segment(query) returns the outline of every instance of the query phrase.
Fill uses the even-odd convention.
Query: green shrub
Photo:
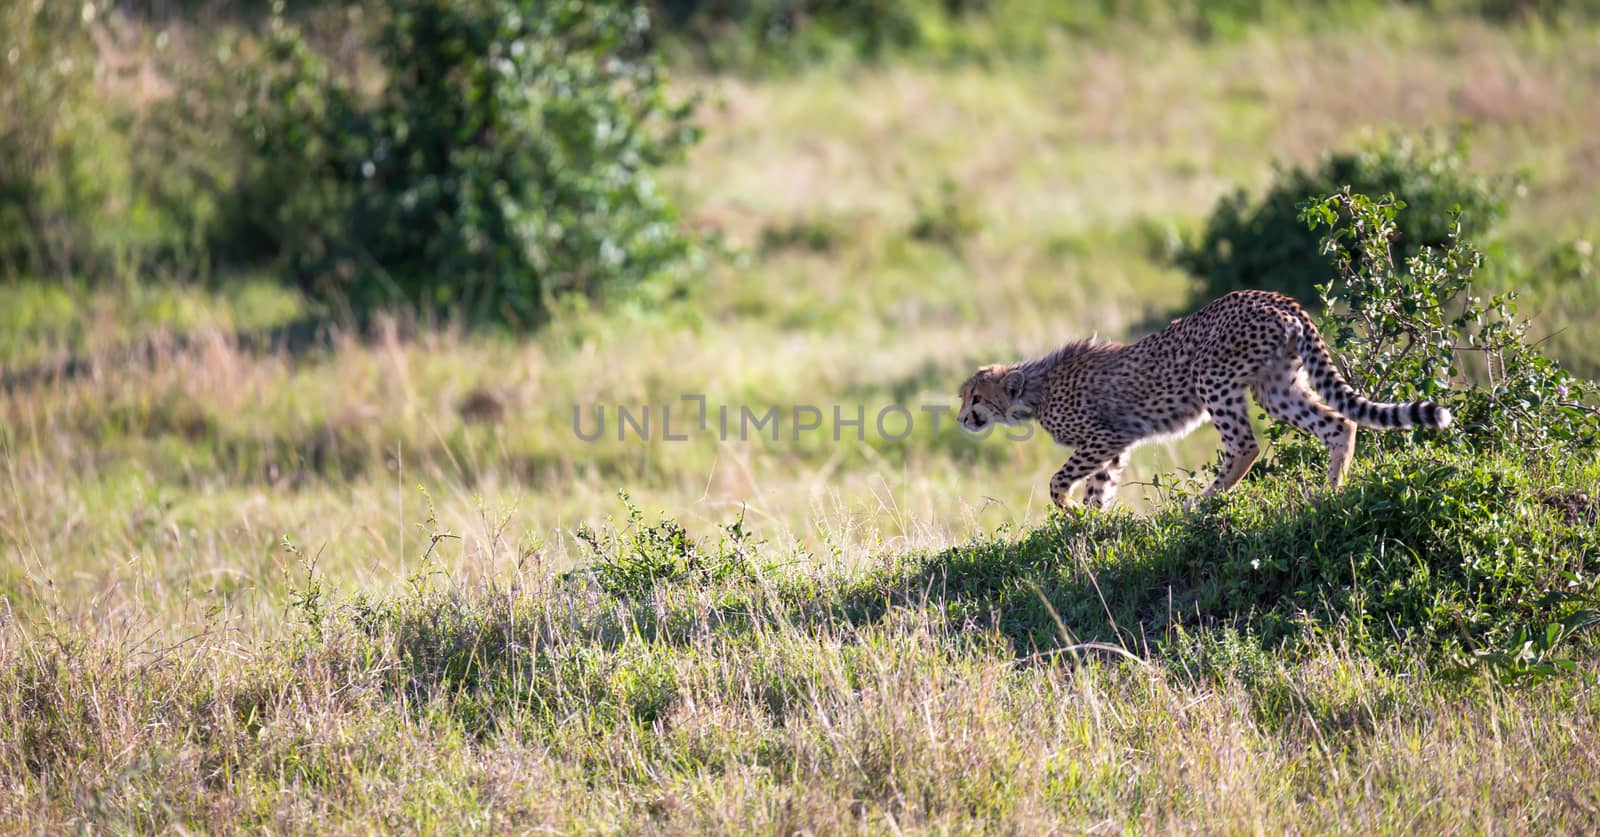
[[[1544,666],[1571,650],[1558,647],[1576,631],[1592,628],[1600,589],[1596,584],[1595,496],[1572,487],[1553,465],[1532,458],[1487,459],[1477,454],[1450,456],[1414,447],[1385,458],[1340,494],[1298,507],[1281,486],[1268,492],[1280,497],[1212,504],[1206,525],[1181,527],[1153,547],[1156,567],[1170,561],[1180,577],[1200,581],[1190,608],[1218,614],[1249,614],[1248,623],[1265,638],[1301,635],[1303,622],[1346,626],[1366,653],[1398,660],[1420,651],[1439,662],[1462,663],[1476,656],[1500,655],[1500,662],[1517,666]]]
[[[1423,247],[1401,264],[1391,250],[1405,205],[1392,197],[1378,200],[1345,189],[1304,207],[1302,214],[1309,230],[1328,229],[1322,250],[1331,255],[1336,279],[1318,288],[1326,310],[1321,327],[1346,378],[1359,391],[1380,401],[1432,400],[1452,409],[1458,424],[1437,439],[1442,443],[1485,450],[1592,452],[1600,447],[1600,414],[1588,398],[1595,393],[1595,384],[1577,379],[1528,341],[1529,321],[1517,317],[1513,293],[1500,294],[1485,300],[1474,294],[1473,279],[1483,256],[1465,239],[1459,222],[1448,231],[1444,248]],[[1370,445],[1407,445],[1405,434],[1364,434]]]
[[[646,525],[641,511],[623,494],[621,498],[628,512],[627,525],[620,531],[598,532],[585,526],[577,530],[577,537],[591,548],[596,560],[589,570],[604,591],[616,597],[641,597],[663,584],[686,583],[702,585],[722,583],[751,569],[751,551],[756,545],[744,524],[743,517],[724,527],[723,537],[712,547],[692,537],[680,523],[665,516],[655,525]]]
[[[97,141],[107,130],[110,117],[93,102],[97,62],[90,29],[95,17],[104,11],[102,4],[19,0],[0,7],[0,84],[0,275],[49,274],[64,277],[80,271],[99,256],[95,234],[108,197],[104,174],[96,163]]]
[[[1484,234],[1504,208],[1495,184],[1466,170],[1464,143],[1446,147],[1395,136],[1387,145],[1351,152],[1325,155],[1314,167],[1280,169],[1271,187],[1257,200],[1242,190],[1218,202],[1198,240],[1183,247],[1176,262],[1199,280],[1199,296],[1206,300],[1240,289],[1263,289],[1286,293],[1309,305],[1318,301],[1316,287],[1333,279],[1335,273],[1319,250],[1320,235],[1301,222],[1299,205],[1308,198],[1325,196],[1346,189],[1369,195],[1395,194],[1410,207],[1401,225],[1394,230],[1392,244],[1402,262],[1427,247],[1445,247],[1458,220],[1466,235]]]
[[[524,327],[540,322],[554,297],[571,294],[597,297],[680,269],[695,250],[651,173],[678,158],[695,137],[687,104],[669,99],[657,63],[641,50],[646,16],[607,4],[533,0],[391,0],[350,18],[367,33],[383,82],[376,92],[358,88],[354,72],[334,66],[295,24],[276,14],[264,41],[234,37],[219,49],[214,86],[203,99],[237,103],[238,119],[223,111],[238,149],[229,196],[211,223],[218,254],[247,258],[271,254],[313,298],[349,303],[358,311],[397,303]]]

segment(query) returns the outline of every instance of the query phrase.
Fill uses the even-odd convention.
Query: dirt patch
[[[1541,504],[1560,513],[1567,524],[1571,525],[1581,523],[1595,525],[1600,515],[1600,500],[1581,492],[1574,491],[1551,494],[1541,498]]]

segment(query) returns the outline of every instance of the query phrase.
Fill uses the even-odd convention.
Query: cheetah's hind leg
[[[1320,439],[1329,450],[1327,477],[1329,489],[1337,489],[1342,483],[1353,456],[1357,425],[1320,401],[1309,390],[1303,371],[1297,367],[1286,374],[1255,386],[1252,390],[1257,402],[1273,419],[1284,422]]]

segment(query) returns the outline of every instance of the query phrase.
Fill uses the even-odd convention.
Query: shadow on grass
[[[997,536],[937,553],[898,557],[874,572],[843,582],[801,578],[766,587],[755,574],[714,585],[669,581],[626,595],[606,592],[597,580],[578,572],[565,590],[549,597],[451,595],[404,604],[377,621],[369,637],[391,644],[401,661],[390,687],[421,707],[440,691],[472,698],[451,709],[475,734],[490,735],[501,727],[492,707],[510,701],[540,708],[549,724],[582,706],[601,726],[623,722],[654,722],[676,694],[670,656],[706,643],[727,649],[751,648],[750,675],[774,719],[803,706],[812,658],[804,654],[762,663],[759,636],[788,632],[843,641],[838,653],[854,655],[877,628],[904,619],[936,625],[935,634],[957,639],[971,632],[998,632],[1018,660],[1045,659],[1058,649],[1089,641],[1118,646],[1139,657],[1160,657],[1180,637],[1226,625],[1263,639],[1282,623],[1283,599],[1259,579],[1247,555],[1257,544],[1301,538],[1317,521],[1340,512],[1309,505],[1247,531],[1235,531],[1226,508],[1186,517],[1174,511],[1147,520],[1124,514],[1056,519],[1013,540]],[[1285,583],[1304,583],[1305,573]]]
[[[1424,466],[1429,454],[1418,451],[1393,471],[1387,468],[1336,494],[1306,496],[1293,479],[1261,480],[1185,513],[1171,507],[1146,518],[1123,512],[1062,515],[1014,539],[994,535],[934,553],[901,555],[865,575],[846,579],[800,578],[763,586],[750,574],[717,584],[670,580],[624,596],[580,582],[555,598],[583,598],[572,627],[588,642],[609,650],[635,638],[679,648],[714,633],[735,639],[753,630],[785,624],[813,633],[858,633],[903,612],[940,623],[954,634],[973,629],[998,631],[1021,658],[1084,642],[1112,644],[1140,656],[1161,656],[1174,647],[1189,648],[1197,635],[1223,631],[1270,650],[1337,628],[1373,657],[1492,646],[1530,628],[1543,629],[1565,606],[1559,594],[1575,576],[1600,572],[1600,533],[1569,505],[1592,506],[1590,494],[1538,484],[1520,469],[1493,464]]]
[[[1273,593],[1235,540],[1224,537],[1227,525],[1205,514],[1164,513],[1156,519],[1141,519],[1122,514],[1099,518],[1059,518],[1012,541],[995,538],[948,549],[911,564],[875,573],[826,607],[831,616],[857,626],[877,621],[893,609],[917,609],[957,627],[996,630],[1010,642],[1017,656],[1031,656],[1082,643],[1111,644],[1141,656],[1159,653],[1176,632],[1227,626],[1264,637],[1280,637],[1284,626]],[[1286,540],[1319,512],[1308,507],[1267,524],[1273,531],[1255,532],[1250,540]]]
[[[858,581],[833,601],[811,605],[815,615],[862,626],[895,609],[915,609],[962,626],[998,630],[1021,657],[1086,642],[1113,644],[1144,657],[1190,648],[1196,637],[1225,628],[1267,651],[1336,629],[1376,660],[1493,648],[1547,628],[1582,603],[1568,597],[1573,580],[1600,571],[1600,537],[1575,506],[1589,507],[1588,492],[1540,484],[1519,468],[1491,465],[1439,465],[1415,451],[1400,468],[1386,469],[1337,494],[1306,497],[1292,479],[1264,480],[1186,514],[1172,508],[1147,517],[1083,514],[1057,519],[1014,540],[990,538],[895,564]]]

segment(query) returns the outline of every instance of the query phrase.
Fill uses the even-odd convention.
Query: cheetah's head
[[[980,368],[960,389],[959,393],[962,403],[958,418],[961,425],[970,432],[980,432],[992,422],[1016,425],[1026,422],[1033,414],[1032,407],[1023,400],[1026,381],[1023,372],[1010,366],[992,365]]]

